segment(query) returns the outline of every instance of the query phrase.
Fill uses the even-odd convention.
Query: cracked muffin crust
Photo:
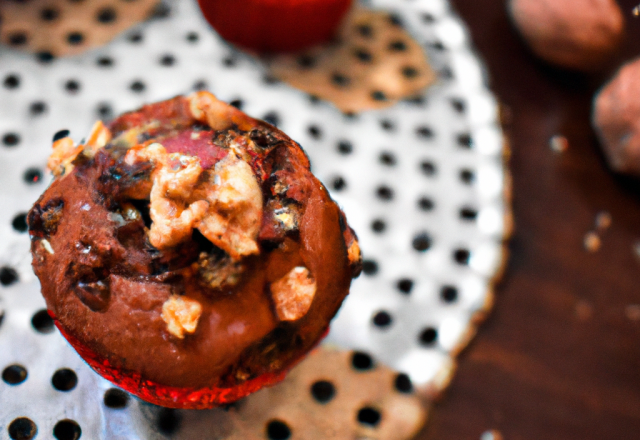
[[[179,97],[124,114],[106,126],[97,122],[85,144],[75,145],[69,137],[55,141],[49,167],[56,178],[30,211],[28,221],[32,243],[33,265],[49,310],[61,332],[92,367],[109,380],[152,403],[179,408],[205,408],[230,403],[266,385],[274,384],[325,335],[330,321],[347,295],[351,279],[360,273],[361,259],[357,239],[337,205],[309,169],[309,162],[300,146],[274,127],[250,117],[203,91],[187,97]]]

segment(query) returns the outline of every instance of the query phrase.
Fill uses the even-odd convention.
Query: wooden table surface
[[[638,0],[619,0],[627,18],[627,38],[621,54],[603,74],[587,75],[571,74],[545,65],[532,57],[507,20],[504,0],[453,0],[454,5],[469,25],[474,43],[487,64],[493,89],[511,116],[504,128],[511,139],[515,232],[509,246],[510,257],[506,274],[497,290],[495,308],[470,346],[461,355],[459,369],[449,390],[433,409],[429,422],[419,440],[478,439],[485,430],[496,429],[505,440],[594,439],[640,439],[640,307],[632,306],[640,303],[640,258],[634,251],[634,245],[640,242],[640,192],[638,184],[615,176],[606,167],[589,121],[593,94],[622,61],[640,55],[640,20],[630,13]],[[602,247],[596,252],[587,252],[582,244],[585,234],[594,228],[596,214],[604,210],[612,215],[612,225],[602,236]],[[568,137],[569,149],[562,154],[549,149],[549,138],[558,133]]]

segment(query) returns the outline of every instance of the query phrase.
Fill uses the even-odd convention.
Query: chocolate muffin
[[[55,141],[48,166],[56,178],[28,214],[34,270],[40,281],[48,309],[61,333],[99,374],[150,403],[177,408],[206,408],[229,403],[278,380],[326,334],[329,324],[348,292],[351,280],[360,273],[361,259],[357,239],[339,208],[310,170],[308,159],[299,145],[273,126],[249,117],[206,91],[146,106],[116,119],[106,126],[98,121],[85,144],[75,145],[69,137]]]

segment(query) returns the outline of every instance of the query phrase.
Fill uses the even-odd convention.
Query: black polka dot
[[[375,365],[373,360],[371,356],[366,353],[358,351],[354,351],[352,355],[351,362],[352,367],[356,370],[360,371],[364,371],[372,369]]]
[[[0,284],[4,286],[8,286],[18,282],[19,278],[17,271],[14,269],[6,266],[0,268]]]
[[[420,126],[416,128],[416,133],[419,138],[425,139],[429,139],[433,138],[434,134],[434,133],[430,127],[426,126]]]
[[[470,257],[470,253],[469,250],[465,249],[458,249],[454,251],[453,255],[454,261],[461,265],[467,265],[469,262]]]
[[[227,67],[233,67],[237,66],[238,62],[238,60],[236,56],[234,55],[229,55],[223,59],[223,65],[225,65]]]
[[[388,50],[394,52],[402,52],[407,50],[407,46],[405,42],[401,40],[398,40],[391,42],[388,47]]]
[[[429,44],[429,46],[432,48],[438,51],[444,51],[446,48],[442,42],[440,41],[434,41]]]
[[[128,403],[129,399],[129,395],[125,392],[119,389],[115,388],[111,388],[105,392],[103,400],[105,406],[112,409],[122,409],[126,407]]]
[[[413,238],[412,242],[412,246],[416,251],[424,252],[430,248],[432,244],[432,240],[430,236],[425,232],[423,232],[418,234]]]
[[[21,46],[27,43],[28,39],[27,34],[24,32],[14,32],[8,35],[8,43],[13,46]]]
[[[373,231],[377,233],[381,233],[385,231],[386,229],[386,224],[384,220],[380,219],[377,219],[372,222],[371,227]]]
[[[338,176],[336,178],[335,176],[331,182],[331,189],[332,187],[334,191],[342,191],[346,189],[347,187],[347,183],[342,177]]]
[[[80,91],[81,87],[80,83],[76,80],[69,80],[65,83],[64,87],[68,93],[72,94],[76,94]]]
[[[275,111],[271,111],[264,115],[263,118],[264,121],[272,125],[277,127],[279,126],[281,122],[280,117]]]
[[[457,137],[457,141],[458,145],[464,148],[472,148],[473,146],[473,141],[469,133],[462,133],[464,134],[459,134]]]
[[[376,101],[385,101],[387,98],[384,92],[382,91],[377,90],[371,92],[371,98]]]
[[[73,390],[76,386],[78,381],[76,373],[72,370],[67,368],[63,368],[56,371],[52,377],[51,381],[52,385],[56,390],[65,392]]]
[[[171,9],[169,5],[164,2],[159,2],[156,6],[152,12],[151,17],[152,18],[159,19],[163,19],[168,18],[171,14]]]
[[[199,34],[196,32],[188,32],[186,36],[186,40],[191,43],[195,43],[199,41]]]
[[[182,420],[180,413],[174,409],[167,408],[163,408],[158,412],[157,425],[160,432],[166,435],[170,435],[173,434],[179,430]]]
[[[424,23],[431,23],[435,22],[435,17],[432,15],[428,13],[423,13],[422,15],[421,13],[421,18]]]
[[[42,10],[41,11],[40,16],[42,20],[47,21],[53,21],[59,18],[60,13],[58,9],[52,8],[46,8]]]
[[[350,85],[351,81],[349,77],[340,73],[334,72],[331,76],[331,81],[335,86],[340,87],[346,87]]]
[[[351,142],[344,140],[339,142],[338,141],[337,149],[340,154],[347,155],[352,153],[353,151],[353,146]]]
[[[315,139],[321,139],[322,137],[322,131],[319,127],[315,125],[312,125],[308,127],[308,132],[311,137]]]
[[[399,27],[403,27],[403,22],[399,15],[395,13],[391,13],[390,15],[389,13],[389,23],[390,23],[395,26]]]
[[[399,373],[395,378],[394,383],[394,387],[398,392],[405,393],[413,393],[413,386],[411,381],[408,375],[404,373]]]
[[[360,409],[357,414],[357,418],[358,422],[364,425],[371,427],[376,427],[379,423],[381,419],[381,415],[379,411],[371,407],[365,407]]]
[[[99,103],[96,108],[96,112],[99,118],[103,120],[111,120],[114,116],[114,111],[112,107],[109,103]]]
[[[72,32],[67,35],[67,42],[71,45],[79,45],[83,43],[84,39],[84,35],[80,32]]]
[[[335,386],[330,382],[325,380],[315,381],[311,387],[311,393],[314,399],[320,403],[327,403],[332,400],[336,393]]]
[[[51,52],[47,51],[40,51],[36,53],[36,58],[40,63],[45,64],[52,63],[50,62],[54,61],[55,57]]]
[[[386,119],[382,120],[380,122],[381,127],[386,131],[392,131],[395,129],[395,125],[393,122],[393,121]]]
[[[446,285],[441,288],[440,293],[440,297],[444,303],[451,303],[455,302],[458,298],[458,289],[455,287],[450,285]]]
[[[373,276],[374,275],[378,273],[379,269],[378,263],[376,261],[367,259],[368,260],[363,260],[363,267],[362,269],[365,275]]]
[[[3,136],[2,141],[3,145],[7,147],[13,147],[17,146],[20,142],[21,140],[20,136],[16,133],[7,133]]]
[[[373,57],[371,53],[367,50],[363,48],[358,48],[353,51],[354,55],[360,62],[365,63],[371,63],[373,59]]]
[[[265,74],[262,79],[263,79],[263,82],[267,85],[274,85],[280,83],[280,80],[274,76],[270,74]]]
[[[411,104],[419,106],[423,106],[426,104],[426,100],[424,96],[420,95],[417,95],[406,99],[405,102],[407,102]]]
[[[43,175],[41,170],[37,168],[29,168],[24,172],[23,176],[23,180],[28,184],[34,184],[40,182],[42,179]]]
[[[389,201],[393,199],[394,195],[394,190],[387,186],[383,185],[377,188],[376,193],[379,199],[386,201]]]
[[[136,31],[128,35],[127,40],[132,43],[136,44],[142,42],[144,38],[142,33],[138,31]]]
[[[464,169],[460,171],[459,176],[460,180],[464,183],[468,185],[473,183],[475,180],[475,175],[473,171],[466,169]]]
[[[194,83],[192,88],[197,91],[205,90],[208,89],[208,85],[206,81],[202,80],[199,80]]]
[[[112,67],[114,64],[114,59],[110,57],[105,56],[97,58],[96,63],[99,67]]]
[[[302,55],[297,58],[297,63],[300,68],[307,69],[313,68],[316,65],[317,61],[315,58],[309,55]]]
[[[291,430],[287,424],[282,421],[278,420],[272,420],[267,424],[266,429],[266,435],[269,440],[288,440],[291,436]]]
[[[31,322],[33,327],[37,332],[41,333],[46,334],[50,333],[54,331],[54,324],[53,320],[50,316],[46,309],[42,309],[35,313],[32,318]]]
[[[36,101],[30,104],[29,111],[32,116],[38,116],[43,114],[47,112],[47,105],[45,102],[41,101]]]
[[[27,213],[20,213],[15,216],[14,217],[12,221],[12,226],[15,231],[20,232],[22,233],[27,231],[28,230],[27,219]]]
[[[414,284],[413,280],[406,278],[402,279],[399,279],[396,285],[396,286],[399,291],[404,294],[410,294],[413,288]]]
[[[117,18],[117,14],[114,8],[106,7],[99,10],[96,16],[97,21],[103,24],[113,23]]]
[[[396,165],[397,161],[396,157],[393,153],[389,152],[382,152],[379,157],[380,162],[384,165],[388,166],[392,166]]]
[[[384,311],[380,311],[376,313],[375,313],[372,319],[372,322],[375,326],[383,328],[389,327],[392,323],[392,318],[391,316],[388,312]]]
[[[176,62],[175,58],[173,55],[169,54],[164,54],[160,59],[160,63],[162,66],[169,67],[173,66]]]
[[[414,67],[408,66],[406,66],[402,68],[402,74],[405,78],[409,79],[413,79],[419,76],[419,70]]]
[[[356,27],[357,33],[363,37],[369,38],[373,36],[373,28],[368,24],[360,24]]]
[[[146,85],[140,80],[135,80],[129,85],[130,90],[136,93],[141,93],[145,91],[146,87]]]
[[[30,440],[34,438],[37,434],[38,430],[36,425],[33,421],[28,418],[24,417],[20,417],[15,419],[10,423],[8,427],[8,431],[9,435],[12,440]]]
[[[456,98],[452,98],[450,102],[455,111],[459,113],[464,113],[466,109],[465,102],[460,99]]]
[[[469,207],[464,207],[460,210],[459,215],[462,220],[468,221],[472,221],[476,220],[478,214],[477,210],[474,209]]]
[[[424,160],[420,164],[420,168],[423,174],[427,176],[433,176],[436,174],[437,170],[436,166],[433,162]]]
[[[230,100],[229,104],[234,107],[241,110],[243,108],[244,104],[243,100],[241,99],[235,99],[231,101]]]
[[[80,427],[78,423],[74,421],[69,419],[65,419],[60,421],[54,426],[53,433],[54,438],[58,440],[77,440],[81,438],[82,432]]]
[[[308,98],[311,104],[316,104],[320,103],[321,100],[320,99],[317,95],[310,94],[309,96],[308,94]]]
[[[436,342],[438,334],[437,335],[437,330],[431,327],[427,327],[421,332],[419,336],[419,340],[420,344],[426,346],[430,346],[434,344]]]
[[[20,77],[16,74],[10,74],[5,77],[3,82],[3,86],[8,89],[15,89],[19,87],[21,82]]]
[[[64,130],[60,130],[53,135],[52,141],[55,142],[59,140],[67,137],[70,135],[70,131],[67,129],[62,129]]]
[[[20,365],[15,364],[7,367],[3,370],[2,375],[2,380],[6,383],[10,385],[16,385],[20,384],[26,380],[28,375],[27,371],[24,367]]]

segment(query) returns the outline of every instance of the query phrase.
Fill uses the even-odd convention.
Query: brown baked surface
[[[349,246],[358,245],[340,210],[321,183],[309,172],[309,162],[301,148],[280,131],[225,104],[216,130],[192,115],[188,98],[180,97],[123,115],[108,125],[112,140],[92,154],[90,140],[33,207],[28,218],[32,238],[33,268],[41,283],[47,306],[64,330],[96,354],[124,372],[138,373],[146,380],[173,387],[233,387],[253,378],[287,369],[320,340],[349,289],[351,278],[358,273],[359,257],[349,261]],[[258,238],[259,252],[234,259],[195,230],[188,239],[160,250],[149,243],[148,199],[141,198],[139,189],[148,184],[156,163],[147,161],[127,163],[127,154],[134,148],[160,143],[169,152],[198,156],[203,170],[198,185],[218,172],[216,166],[232,154],[245,154],[263,195],[263,212]],[[269,288],[293,268],[305,266],[316,282],[316,292],[307,314],[294,320],[280,320]],[[172,297],[197,301],[203,309],[194,332],[180,338],[168,331],[162,307]],[[285,230],[274,217],[274,210],[284,206],[296,213],[296,228]],[[133,220],[123,220],[125,208],[133,205],[140,214]],[[240,282],[227,277],[229,271],[239,271]]]

